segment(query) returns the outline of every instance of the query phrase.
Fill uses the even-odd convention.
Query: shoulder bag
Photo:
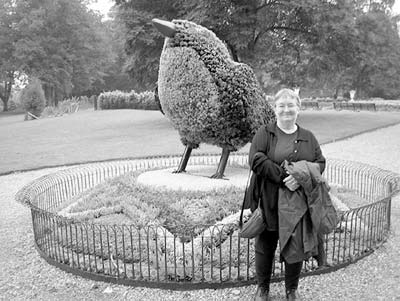
[[[249,181],[253,172],[250,169],[249,175],[246,186],[240,217],[239,222],[239,236],[243,238],[254,238],[266,229],[267,226],[265,220],[264,213],[261,207],[261,198],[259,198],[257,207],[252,213],[250,217],[247,221],[243,223],[243,214],[246,200],[247,192],[248,194]]]

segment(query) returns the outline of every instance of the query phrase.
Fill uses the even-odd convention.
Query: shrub
[[[98,185],[91,190],[85,191],[57,208],[60,214],[78,221],[93,221],[101,217],[108,215],[118,214],[119,217],[125,215],[128,219],[122,219],[136,226],[144,226],[154,224],[161,225],[182,238],[186,235],[186,231],[195,227],[202,230],[208,226],[239,210],[242,196],[242,189],[234,187],[209,191],[175,191],[138,185],[136,181],[140,172],[134,172],[107,181]],[[118,217],[114,222],[120,224]]]
[[[42,112],[41,116],[44,117],[48,117],[57,116],[57,109],[54,107],[50,106],[46,106]]]
[[[94,104],[95,102],[96,100],[97,102],[97,96],[95,95],[91,95],[89,98],[89,102],[90,104]]]
[[[16,104],[13,100],[9,100],[8,105],[8,109],[9,111],[13,111],[17,109],[17,105]]]
[[[103,110],[112,109],[132,109],[155,110],[159,110],[159,106],[158,106],[154,96],[154,92],[148,91],[138,93],[132,90],[131,92],[113,91],[105,92],[101,93],[98,97],[98,104],[99,108]]]
[[[350,98],[350,93],[351,92],[347,91],[343,93],[343,97],[344,99],[349,100]]]
[[[40,80],[34,79],[22,90],[19,96],[20,97],[20,101],[23,105],[26,112],[29,112],[38,117],[40,116],[45,106],[46,102],[45,96],[41,84]]]

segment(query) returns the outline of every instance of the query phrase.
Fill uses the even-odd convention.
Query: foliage
[[[129,92],[115,91],[101,93],[98,98],[98,103],[99,107],[103,110],[112,109],[133,109],[154,110],[158,110],[160,109],[158,104],[155,100],[154,93],[149,91],[138,93],[134,91]]]
[[[90,252],[105,261],[110,260],[110,254],[101,250],[111,250],[111,263],[116,269],[118,260],[121,268],[123,263],[130,267],[136,264],[149,265],[152,269],[160,266],[165,268],[159,270],[160,278],[174,276],[178,281],[185,273],[181,267],[186,266],[190,274],[194,268],[197,276],[205,275],[209,278],[210,269],[217,273],[226,273],[228,265],[240,268],[246,268],[246,264],[254,263],[254,241],[238,240],[238,220],[243,193],[242,189],[232,188],[206,192],[182,191],[170,191],[139,186],[136,182],[137,175],[141,172],[134,172],[107,181],[75,197],[55,210],[60,214],[71,219],[68,224],[83,221],[93,224],[92,231],[76,231],[67,239],[68,234],[61,230],[60,235],[53,236],[62,248],[69,249],[77,254],[84,252]],[[350,204],[354,198],[354,191],[339,186],[341,198],[345,198],[345,202]],[[328,243],[331,250],[333,242],[329,237]],[[360,197],[358,205],[366,205]],[[85,250],[79,247],[85,241]],[[341,224],[349,230],[351,226]],[[279,266],[279,258],[275,266]],[[180,268],[176,270],[176,262]],[[202,271],[197,269],[203,267]]]
[[[207,191],[171,191],[163,189],[138,185],[136,181],[139,171],[131,174],[115,178],[77,196],[68,202],[62,204],[57,210],[67,217],[83,221],[90,221],[104,215],[117,214],[122,214],[128,217],[131,224],[138,226],[155,225],[161,225],[180,236],[184,235],[187,230],[200,225],[210,225],[239,210],[243,191],[238,188],[223,189]],[[118,224],[118,216],[114,221]]]
[[[163,110],[180,134],[183,143],[196,147],[202,142],[229,148],[231,150],[236,150],[248,143],[260,125],[272,121],[275,117],[272,108],[265,100],[254,74],[250,67],[232,60],[226,47],[210,30],[191,22],[177,20],[173,22],[177,31],[174,37],[167,39],[160,59],[159,82],[158,80],[160,102]]]
[[[362,97],[378,95],[392,98],[400,93],[397,64],[398,42],[399,37],[394,21],[390,19],[390,9],[393,4],[393,0],[369,1],[362,0],[350,1],[307,0],[303,1],[287,0],[222,1],[212,0],[199,1],[191,0],[176,0],[165,2],[157,0],[134,0],[128,1],[118,0],[118,22],[123,22],[127,34],[126,47],[128,58],[127,66],[132,77],[143,87],[153,86],[156,79],[158,63],[153,57],[158,57],[162,47],[162,38],[150,25],[151,18],[160,18],[165,20],[184,19],[195,22],[213,31],[227,46],[234,60],[246,63],[253,68],[263,88],[271,95],[282,86],[297,87],[310,91],[308,96],[326,96],[337,97],[344,92],[355,88]],[[376,38],[380,36],[389,42],[376,45]],[[368,26],[360,26],[365,18],[369,19]],[[146,77],[139,76],[146,69]],[[369,33],[369,39],[362,38]],[[368,67],[372,62],[372,68]]]
[[[70,114],[75,113],[79,110],[87,108],[93,108],[93,104],[89,101],[91,100],[86,96],[81,96],[79,97],[74,97],[67,99],[62,100],[64,101],[59,102],[57,106],[46,106],[43,111],[41,116],[44,117],[53,117],[62,116],[65,114]]]
[[[354,78],[353,85],[357,90],[358,97],[379,97],[389,99],[395,99],[400,97],[400,41],[398,29],[395,22],[390,19],[383,11],[371,11],[359,17],[357,21],[357,27],[359,34],[358,40],[360,50],[357,54],[357,63],[354,69]]]
[[[38,77],[42,82],[45,93],[50,105],[55,104],[66,96],[80,94],[90,89],[96,81],[102,81],[105,67],[108,63],[111,49],[108,38],[105,34],[101,21],[101,17],[88,10],[84,0],[41,0],[13,1],[3,1],[0,11],[7,17],[0,24],[1,49],[0,54],[0,79],[7,76],[12,84],[18,71],[26,74],[30,77]]]
[[[8,111],[8,102],[10,98],[11,94],[12,85],[14,84],[14,79],[15,73],[17,69],[15,65],[15,58],[13,57],[13,53],[15,50],[15,46],[14,42],[15,36],[13,25],[15,21],[14,5],[12,0],[2,0],[0,3],[0,99],[3,103],[4,111]]]
[[[13,111],[17,109],[17,107],[16,103],[12,100],[10,100],[8,104],[8,109],[9,111]]]
[[[127,57],[125,64],[125,68],[132,80],[134,89],[138,91],[153,90],[157,82],[157,73],[160,56],[164,38],[154,29],[150,21],[154,18],[159,18],[167,20],[171,20],[181,16],[182,5],[178,1],[144,0],[127,1],[125,0],[116,0],[117,7],[116,22],[123,25],[121,29],[125,38],[125,49]]]
[[[340,185],[331,185],[331,193],[335,193],[333,194],[338,198],[347,206],[351,209],[357,208],[360,207],[367,205],[367,201],[359,195],[356,190]]]
[[[105,73],[101,80],[96,80],[93,84],[90,90],[90,94],[100,94],[101,92],[118,90],[127,92],[131,90],[135,87],[134,80],[130,78],[124,67],[127,59],[127,56],[125,52],[125,44],[124,25],[114,19],[110,19],[102,22],[103,29],[105,38],[107,39],[111,49],[108,62],[105,62],[104,69]]]
[[[20,102],[23,103],[24,107],[26,111],[31,113],[38,117],[40,116],[45,106],[46,101],[43,89],[40,80],[34,79],[22,90],[19,96],[20,98]]]

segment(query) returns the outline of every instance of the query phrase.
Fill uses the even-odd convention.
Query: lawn
[[[23,121],[23,115],[16,115],[0,113],[0,174],[43,167],[141,156],[168,154],[180,154],[184,148],[180,142],[178,133],[174,130],[170,123],[160,112],[152,111],[128,110],[118,110],[102,111],[84,110],[71,115],[30,121]],[[321,111],[302,111],[299,117],[299,124],[313,131],[321,143],[326,143],[362,132],[400,122],[400,112],[359,112],[323,110]],[[219,153],[221,149],[210,145],[201,145],[199,149],[193,152],[206,152]],[[240,151],[248,151],[248,145]]]

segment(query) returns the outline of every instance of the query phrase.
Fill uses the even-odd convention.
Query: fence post
[[[392,182],[389,182],[389,200],[387,214],[387,222],[388,220],[387,224],[388,230],[390,230],[391,224],[391,204],[393,192]]]

